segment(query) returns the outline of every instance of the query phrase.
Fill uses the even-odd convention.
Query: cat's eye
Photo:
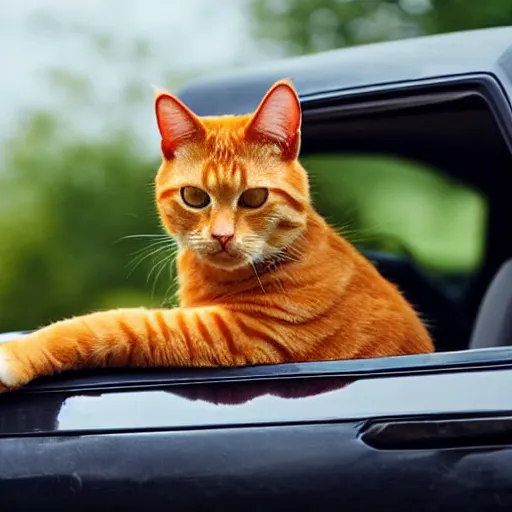
[[[184,186],[180,191],[182,199],[184,203],[191,207],[196,208],[203,208],[207,206],[210,202],[210,198],[208,194],[203,190],[199,188],[191,186]]]
[[[268,189],[264,188],[253,188],[247,190],[243,192],[239,199],[238,204],[243,207],[248,208],[258,208],[262,206],[266,201],[268,197]]]

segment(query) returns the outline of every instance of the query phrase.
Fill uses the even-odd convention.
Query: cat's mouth
[[[212,254],[212,258],[224,261],[229,261],[240,260],[242,259],[242,255],[237,252],[224,249],[220,249],[220,250]]]
[[[207,258],[213,265],[218,266],[224,268],[237,268],[248,263],[246,258],[242,253],[233,250],[229,248],[222,248],[217,251],[213,253],[208,254]]]
[[[229,252],[225,249],[220,249],[220,250],[214,253],[213,252],[213,257],[218,258],[230,260],[229,259],[237,258],[238,256],[239,255],[235,254]]]

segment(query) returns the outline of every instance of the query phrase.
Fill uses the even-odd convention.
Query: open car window
[[[432,334],[438,351],[467,348],[467,336],[471,329],[473,320],[465,308],[465,301],[485,261],[488,224],[488,198],[480,189],[437,168],[408,159],[376,154],[363,154],[337,153],[332,151],[303,156],[302,161],[309,172],[313,196],[322,215],[373,262],[384,276],[395,283],[413,305]]]
[[[483,89],[466,85],[462,87],[425,87],[412,94],[383,92],[333,98],[317,98],[305,103],[304,137],[301,158],[311,177],[312,193],[321,214],[373,261],[384,276],[395,283],[418,312],[434,338],[437,351],[467,350],[478,311],[485,292],[500,266],[509,256],[509,243],[503,240],[503,219],[510,214],[510,203],[502,191],[508,186],[511,157],[499,115]]]
[[[302,161],[310,175],[313,198],[318,200],[320,213],[347,238],[363,250],[375,250],[413,259],[423,270],[442,276],[467,276],[475,273],[481,266],[484,257],[488,204],[482,192],[460,180],[455,180],[441,170],[401,158],[375,155],[358,155],[327,153],[305,156]]]

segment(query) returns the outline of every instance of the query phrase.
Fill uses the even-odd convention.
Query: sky
[[[267,58],[259,49],[251,34],[248,0],[90,0],[0,0],[0,64],[3,70],[0,82],[0,144],[6,140],[27,108],[48,107],[58,109],[74,119],[79,118],[85,130],[101,128],[105,108],[121,108],[123,102],[119,92],[129,82],[135,79],[140,85],[145,99],[151,102],[153,85],[171,88],[176,84],[176,78],[227,69],[236,65],[248,65]],[[71,105],[62,89],[57,85],[68,72],[89,84],[93,91],[93,97],[89,105]],[[135,125],[146,122],[150,104],[139,120],[132,119]],[[75,108],[81,109],[79,117],[71,114]],[[136,58],[143,46],[145,58]]]

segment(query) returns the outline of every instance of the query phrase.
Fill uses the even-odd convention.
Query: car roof
[[[186,85],[177,95],[199,115],[243,114],[254,110],[269,86],[278,79],[291,78],[302,100],[309,96],[347,89],[361,88],[401,82],[407,82],[479,73],[490,73],[498,77],[510,98],[512,98],[512,26],[466,31],[351,47],[298,57],[281,59],[260,65],[195,80]]]

